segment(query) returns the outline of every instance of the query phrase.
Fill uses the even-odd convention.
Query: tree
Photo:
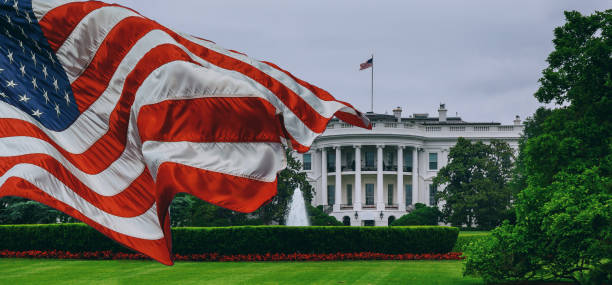
[[[308,216],[311,226],[341,226],[344,224],[340,222],[334,217],[329,215],[324,212],[321,206],[314,207],[309,204],[308,203],[307,208]]]
[[[455,146],[449,150],[449,163],[439,171],[437,176],[433,180],[435,184],[444,186],[435,198],[445,200],[441,216],[444,221],[456,226],[466,225],[471,228],[475,224],[483,228],[491,228],[500,225],[502,221],[509,218],[511,213],[510,206],[512,198],[511,188],[507,185],[511,176],[514,156],[512,148],[505,142],[494,140],[489,144],[478,142],[473,143],[466,139],[460,137]]]
[[[251,225],[260,225],[262,224],[261,220],[256,217],[243,213],[237,212],[223,208],[193,197],[190,198],[194,200],[190,209],[190,214],[188,222],[189,226],[208,227],[230,226]]]
[[[415,203],[415,209],[411,212],[401,217],[393,222],[390,226],[400,226],[423,225],[438,225],[438,221],[441,214],[437,207],[429,207],[424,204],[420,203]]]
[[[465,273],[479,274],[488,281],[533,279],[548,276],[555,278],[566,278],[583,283],[603,284],[612,282],[610,274],[601,274],[611,266],[612,246],[612,108],[612,9],[584,16],[577,12],[565,12],[566,24],[555,29],[554,50],[547,59],[549,64],[540,80],[541,86],[534,96],[541,102],[567,105],[553,110],[539,110],[527,126],[524,138],[521,143],[515,185],[523,188],[516,197],[516,226],[506,225],[493,231],[491,238],[469,249]]]
[[[170,221],[172,227],[191,226],[192,214],[192,210],[193,206],[196,202],[197,198],[193,196],[184,193],[180,193],[175,196],[171,204],[169,213],[171,217]]]
[[[17,197],[5,197],[0,200],[0,224],[45,224],[65,222],[75,222],[75,219],[65,214],[40,203]]]
[[[304,199],[307,204],[311,203],[313,196],[313,188],[307,180],[306,173],[302,172],[302,164],[293,156],[293,152],[289,149],[286,149],[287,167],[279,173],[278,180],[277,195],[268,203],[255,212],[265,224],[269,224],[273,223],[284,224],[288,211],[289,204],[292,196],[295,189],[299,187],[304,195]]]

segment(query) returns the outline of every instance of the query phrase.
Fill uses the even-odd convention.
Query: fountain
[[[294,191],[286,220],[286,226],[309,226],[309,221],[306,209],[306,207],[302,192],[298,187]]]

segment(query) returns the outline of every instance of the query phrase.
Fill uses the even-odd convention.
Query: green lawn
[[[46,260],[26,259],[0,259],[0,284],[55,284],[59,283],[70,284],[139,284],[482,284],[481,279],[462,277],[462,261],[354,261],[332,262],[240,262],[236,263],[216,262],[178,262],[171,268],[152,261],[125,261]]]

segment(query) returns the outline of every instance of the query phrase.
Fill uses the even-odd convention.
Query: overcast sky
[[[209,39],[226,48],[241,51],[256,59],[271,61],[299,77],[328,91],[337,98],[351,103],[362,111],[370,111],[370,70],[359,71],[359,65],[374,54],[374,112],[391,114],[394,107],[401,106],[405,115],[426,112],[437,117],[438,103],[445,102],[450,115],[458,114],[466,121],[493,121],[510,124],[516,114],[525,119],[540,105],[532,95],[537,89],[541,71],[547,66],[545,59],[552,50],[553,29],[564,23],[563,10],[577,10],[585,14],[612,8],[609,1],[590,0],[436,1],[401,1],[311,0],[307,1],[263,0],[257,1],[243,0],[204,1],[194,0],[122,0],[117,3],[130,7],[172,29]]]

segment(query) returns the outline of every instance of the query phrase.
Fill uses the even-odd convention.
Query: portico
[[[408,202],[412,204],[418,202],[418,194],[413,193],[412,189],[418,189],[418,181],[411,171],[418,168],[418,157],[417,152],[418,146],[412,145],[402,145],[380,144],[370,145],[352,144],[350,145],[335,145],[322,147],[317,150],[320,154],[322,175],[321,179],[323,204],[331,208],[333,213],[343,213],[356,212],[358,217],[360,212],[367,211],[380,213],[390,211],[400,214],[406,213],[406,195],[410,195]],[[408,153],[404,157],[404,152]]]

